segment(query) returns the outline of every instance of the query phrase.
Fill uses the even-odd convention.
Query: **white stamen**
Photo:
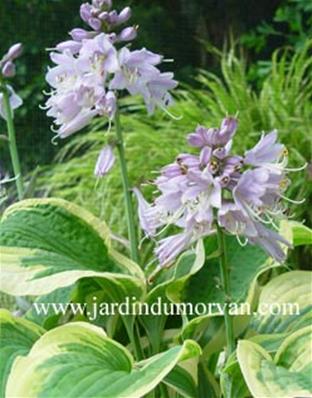
[[[305,163],[304,165],[297,168],[285,168],[283,169],[287,172],[296,172],[304,170],[308,165],[308,163]]]
[[[173,115],[166,107],[162,106],[159,107],[170,117],[174,120],[178,121],[183,119],[183,115],[177,116]]]
[[[55,146],[58,146],[58,144],[57,140],[59,137],[60,136],[56,135],[51,139],[51,144]]]
[[[294,200],[284,196],[282,194],[278,195],[283,199],[293,204],[303,204],[306,200],[305,198],[301,200]]]
[[[248,239],[246,238],[245,237],[245,241],[241,241],[240,236],[238,235],[236,235],[236,238],[238,242],[241,247],[245,247],[248,243]]]

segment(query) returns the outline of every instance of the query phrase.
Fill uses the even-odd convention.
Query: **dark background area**
[[[180,81],[190,83],[196,68],[202,68],[216,72],[217,65],[204,47],[208,44],[220,48],[231,38],[242,43],[247,50],[246,57],[252,63],[267,59],[277,47],[289,44],[300,45],[300,36],[306,36],[307,32],[302,30],[303,25],[311,23],[312,2],[304,0],[149,0],[114,0],[114,6],[119,9],[126,5],[132,5],[134,17],[131,22],[140,26],[140,34],[134,45],[139,48],[145,46],[170,58],[174,58],[174,62],[171,66]],[[25,45],[24,55],[18,62],[18,74],[14,81],[14,86],[26,103],[20,110],[16,119],[17,137],[24,169],[31,170],[38,164],[48,163],[56,150],[50,142],[52,135],[49,128],[50,122],[43,111],[37,107],[45,101],[43,91],[46,87],[44,77],[49,61],[47,49],[66,39],[68,30],[84,26],[79,16],[80,0],[1,0],[0,7],[0,54],[4,53],[10,45],[16,42],[21,42]],[[8,153],[4,149],[5,144],[1,143],[1,167],[6,169]],[[274,32],[277,26],[281,34]],[[296,43],[291,43],[294,35]]]

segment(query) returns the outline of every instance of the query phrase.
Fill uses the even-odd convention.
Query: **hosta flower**
[[[109,145],[108,145],[102,149],[99,155],[95,168],[94,172],[95,176],[99,177],[103,177],[104,176],[110,171],[114,164],[115,160],[115,156],[113,152],[113,148]]]
[[[11,46],[7,52],[0,61],[0,116],[5,119],[7,118],[4,101],[3,91],[8,92],[10,106],[12,111],[16,109],[21,106],[23,102],[21,98],[18,96],[10,85],[6,84],[6,79],[14,77],[16,72],[16,68],[14,62],[22,53],[23,48],[21,43],[18,43]]]
[[[6,88],[8,90],[9,94],[9,100],[11,109],[14,110],[21,106],[23,103],[22,99],[16,94],[11,86],[7,85]],[[3,94],[0,90],[0,116],[4,119],[6,120],[7,119],[7,115],[5,109],[3,95]]]
[[[126,89],[132,95],[141,94],[143,97],[147,106],[148,111],[152,113],[157,105],[164,107],[169,106],[172,100],[169,91],[177,86],[177,82],[173,80],[173,74],[169,73],[162,73],[155,67],[162,62],[162,57],[145,49],[135,51],[131,51],[125,47],[119,53],[120,70],[115,75],[110,84],[110,88],[116,90],[122,90]]]
[[[180,253],[199,239],[215,232],[217,224],[229,233],[236,236],[241,244],[245,244],[241,238],[253,245],[258,245],[277,261],[284,262],[285,254],[282,245],[291,245],[273,229],[276,227],[275,219],[283,215],[283,207],[281,203],[288,184],[286,163],[284,146],[276,142],[278,137],[275,131],[261,138],[258,144],[243,155],[232,154],[232,141],[237,129],[237,120],[231,116],[223,120],[219,128],[207,128],[200,126],[188,136],[188,143],[199,150],[196,155],[184,153],[178,156],[175,162],[164,167],[155,181],[159,194],[151,204],[145,201],[141,194],[137,192],[139,207],[139,216],[142,228],[148,236],[160,236],[170,224],[181,230],[174,235],[160,239],[155,250],[161,267],[170,265]]]
[[[12,45],[8,51],[3,57],[0,61],[0,71],[1,71],[0,75],[1,75],[5,78],[10,78],[15,76],[15,71],[16,73],[14,62],[22,53],[23,49],[23,47],[21,43],[17,43],[17,44]]]
[[[57,45],[51,54],[51,59],[55,66],[49,69],[45,79],[52,88],[45,106],[48,116],[54,118],[54,130],[59,137],[64,138],[80,130],[89,124],[95,116],[106,116],[110,121],[114,118],[117,108],[118,91],[126,90],[132,95],[139,95],[143,96],[148,112],[152,113],[156,107],[165,108],[173,102],[169,91],[177,86],[172,73],[162,73],[157,67],[164,58],[145,49],[130,51],[127,47],[123,47],[121,43],[131,41],[137,36],[137,27],[123,25],[131,18],[131,10],[128,6],[119,12],[112,9],[112,0],[94,0],[90,3],[81,4],[80,13],[82,20],[91,27],[91,31],[80,28],[73,29],[70,33],[71,39],[62,42]],[[6,67],[6,73],[12,73],[10,65]]]
[[[285,151],[285,146],[279,143],[276,143],[277,139],[277,132],[276,130],[266,135],[262,135],[260,140],[255,147],[245,153],[245,163],[249,165],[256,166],[263,166],[274,167]]]

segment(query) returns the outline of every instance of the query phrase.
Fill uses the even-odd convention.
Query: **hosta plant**
[[[37,198],[18,201],[6,209],[1,220],[1,290],[8,295],[28,297],[30,309],[13,314],[5,310],[0,311],[1,339],[0,391],[2,397],[85,397],[114,398],[167,397],[286,398],[311,396],[311,272],[291,270],[286,265],[288,252],[297,246],[311,244],[311,230],[302,224],[287,219],[287,191],[291,183],[290,174],[306,167],[292,168],[288,166],[288,153],[275,130],[261,136],[257,144],[246,151],[235,152],[232,145],[239,130],[238,117],[226,116],[218,127],[198,126],[188,137],[191,152],[179,154],[169,165],[163,165],[152,185],[155,191],[153,202],[147,202],[139,187],[132,187],[128,174],[117,93],[126,90],[132,95],[141,94],[150,113],[159,107],[172,117],[167,108],[173,100],[169,91],[177,85],[172,74],[160,72],[157,67],[163,58],[145,49],[132,51],[125,43],[135,39],[137,27],[120,28],[130,17],[132,11],[128,7],[120,12],[113,10],[111,0],[94,0],[81,6],[80,15],[93,30],[73,29],[71,39],[57,45],[50,57],[56,65],[48,71],[47,80],[52,88],[46,106],[49,116],[54,118],[56,137],[64,138],[82,129],[95,117],[104,117],[110,130],[110,143],[102,149],[95,165],[94,179],[105,178],[115,163],[115,147],[118,152],[128,231],[127,237],[116,236],[105,222],[76,204],[57,198]],[[6,109],[4,115],[12,132],[13,120],[8,87],[4,80],[3,93]],[[154,254],[150,262],[145,261],[141,251],[142,240],[148,240]],[[3,79],[12,69],[11,61],[4,58]],[[138,206],[136,215],[132,193],[136,196]],[[21,176],[14,169],[16,182]]]

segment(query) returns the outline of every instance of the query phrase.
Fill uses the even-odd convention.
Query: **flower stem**
[[[120,120],[119,110],[117,109],[115,116],[115,124],[117,139],[117,147],[119,155],[121,169],[121,173],[124,193],[126,210],[126,214],[128,226],[128,236],[130,243],[131,252],[131,256],[132,260],[138,263],[139,259],[138,250],[138,244],[133,207],[131,195],[130,186],[125,155],[125,151],[122,130]]]
[[[14,125],[13,118],[13,113],[10,104],[9,97],[9,93],[6,87],[2,87],[4,109],[6,116],[7,129],[8,131],[9,147],[11,159],[14,175],[18,196],[19,200],[22,200],[24,195],[24,188],[22,179],[20,163],[18,153],[16,142],[16,138]]]
[[[229,312],[229,303],[231,302],[230,285],[230,273],[227,256],[225,235],[221,227],[217,225],[218,242],[219,246],[220,256],[220,266],[221,280],[224,291],[225,297],[225,304],[224,315],[226,336],[227,348],[227,357],[234,351],[235,347],[234,333],[233,326],[233,320]]]

